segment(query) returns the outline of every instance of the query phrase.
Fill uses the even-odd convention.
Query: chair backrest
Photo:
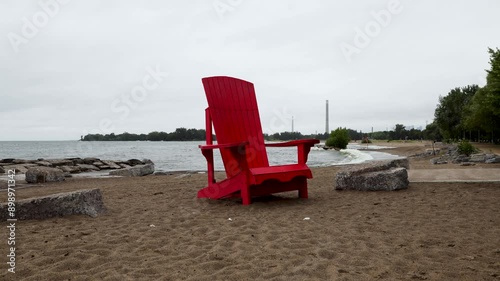
[[[209,107],[209,111],[211,116],[218,144],[244,142],[249,142],[246,152],[246,157],[249,168],[262,167],[268,167],[269,165],[262,130],[254,87],[252,83],[240,79],[223,76],[216,76],[202,79]],[[227,176],[231,177],[240,171],[234,171],[234,167],[229,167],[237,161],[230,152],[222,150],[221,153]]]

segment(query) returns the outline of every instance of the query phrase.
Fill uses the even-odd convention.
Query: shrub
[[[466,140],[462,140],[462,141],[458,143],[457,149],[460,154],[464,154],[468,156],[478,151],[478,149],[474,147],[471,143]]]
[[[346,128],[342,128],[338,127],[335,131],[332,131],[330,136],[326,142],[326,146],[331,147],[338,149],[345,149],[350,140],[350,138],[348,132]]]

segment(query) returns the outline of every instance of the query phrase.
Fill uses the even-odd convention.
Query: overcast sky
[[[259,104],[262,124],[265,132],[290,131],[293,117],[296,132],[312,133],[325,131],[325,100],[330,101],[330,129],[342,126],[364,131],[391,129],[397,123],[418,127],[432,121],[439,95],[446,95],[451,88],[473,84],[484,85],[489,57],[487,47],[500,47],[500,0],[446,1],[417,0],[311,1],[204,0],[194,1],[142,1],[46,0],[34,1],[2,0],[0,7],[0,140],[72,140],[88,133],[147,133],[153,131],[173,131],[179,127],[204,129],[204,110],[206,102],[201,81],[202,77],[219,75],[234,76],[254,83]]]

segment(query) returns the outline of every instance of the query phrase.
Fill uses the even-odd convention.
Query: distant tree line
[[[396,124],[393,130],[383,131],[378,131],[371,133],[363,133],[363,132],[348,128],[340,128],[348,134],[350,140],[356,141],[358,140],[362,140],[367,137],[371,139],[386,140],[419,140],[424,139],[439,140],[442,138],[437,134],[437,129],[431,126],[427,129],[423,130],[416,129],[414,128],[408,129],[402,124]],[[268,134],[264,134],[265,140],[272,141],[282,141],[302,139],[313,138],[323,140],[327,140],[331,135],[331,133],[327,133],[303,135],[299,132],[279,132],[281,133]]]
[[[195,129],[177,128],[175,132],[168,133],[155,131],[148,134],[136,134],[125,132],[121,134],[114,134],[114,133],[102,135],[103,134],[90,134],[81,137],[81,141],[196,141],[205,140],[206,135],[206,131],[203,129]]]
[[[111,134],[89,134],[81,137],[81,141],[204,141],[206,137],[206,131],[203,129],[194,129],[178,128],[172,133],[154,131],[147,134],[137,134],[125,132],[121,134],[109,133]],[[425,134],[425,130],[423,131],[413,129],[409,130],[406,130],[404,125],[396,124],[395,129],[390,131],[384,131],[365,134],[360,131],[345,128],[351,140],[360,140],[368,136],[369,137],[375,139],[393,140],[406,139],[421,139]],[[283,141],[314,138],[322,140],[326,140],[330,137],[330,133],[310,134],[305,135],[299,132],[279,132],[272,134],[263,134],[265,141]],[[216,140],[216,136],[214,134],[212,139]]]

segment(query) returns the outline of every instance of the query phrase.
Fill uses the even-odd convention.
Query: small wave
[[[353,149],[363,150],[367,149],[372,150],[387,149],[391,149],[396,147],[385,146],[375,145],[357,144],[348,144],[348,148]]]
[[[350,148],[341,150],[339,152],[345,156],[345,158],[337,164],[335,165],[350,164],[355,164],[362,163],[366,161],[373,160],[374,158],[369,154],[360,151],[355,149],[348,149]]]

